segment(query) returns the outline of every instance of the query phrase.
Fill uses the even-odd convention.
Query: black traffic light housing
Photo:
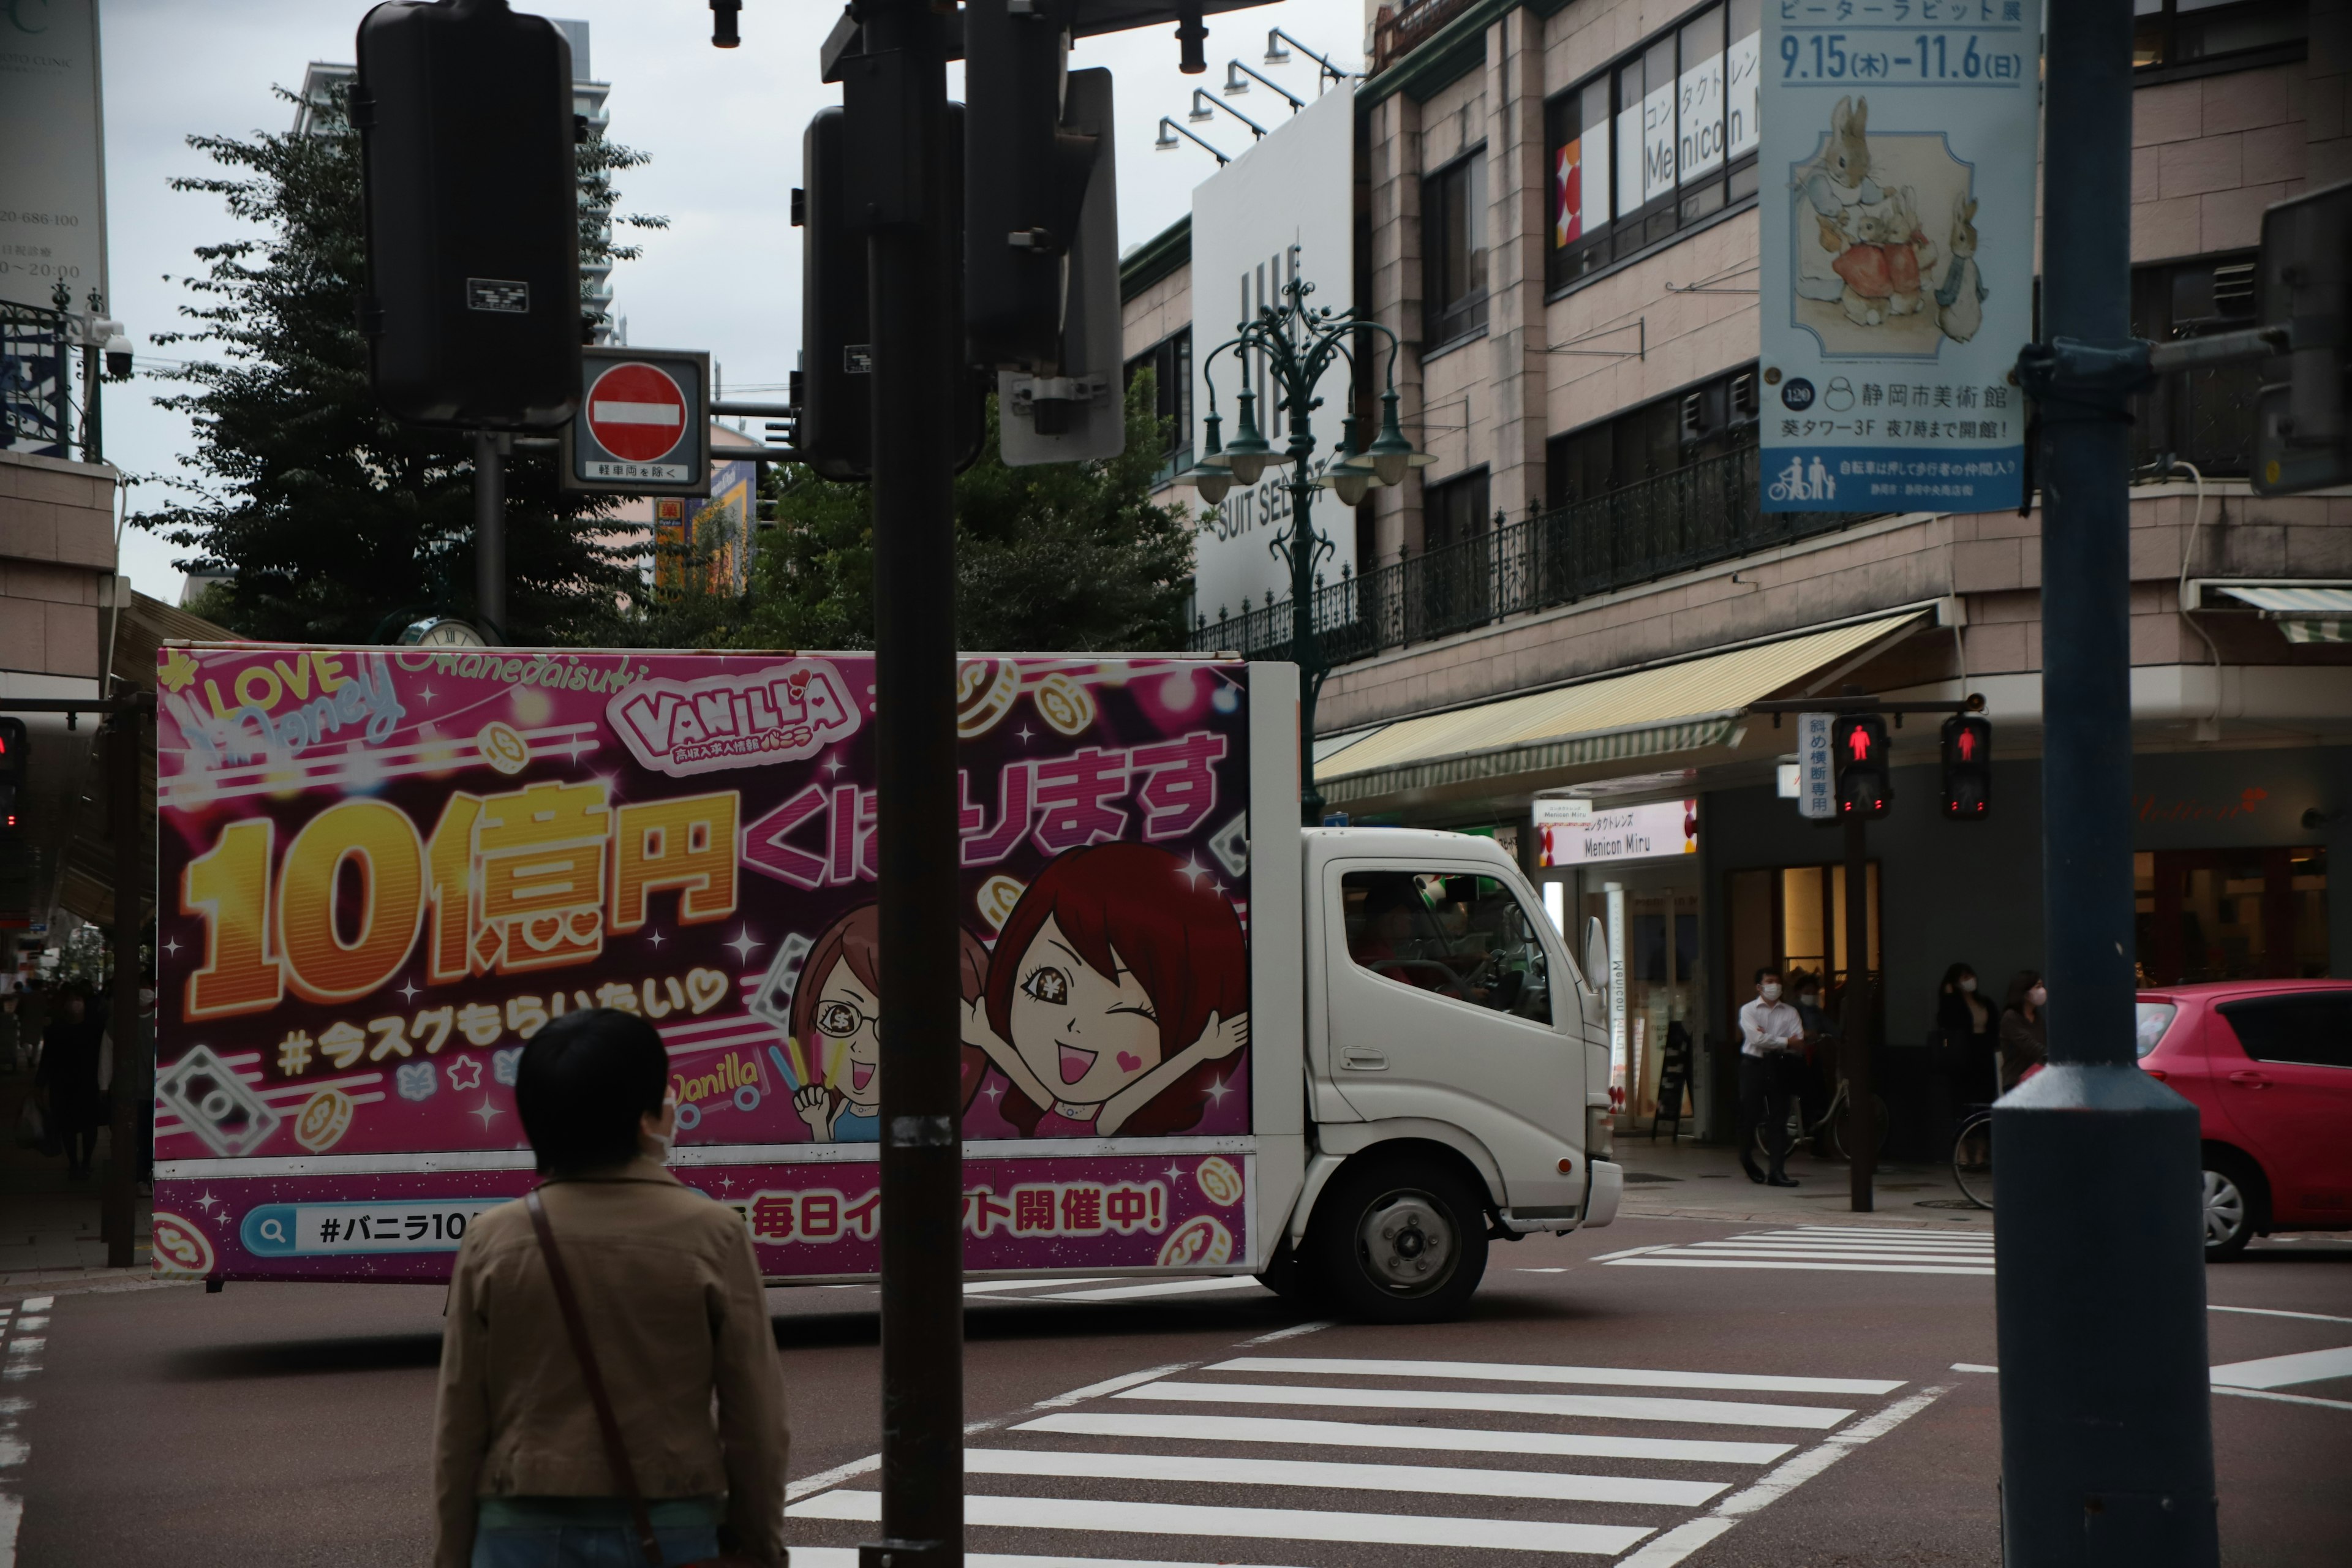
[[[1832,727],[1832,749],[1836,760],[1838,812],[1841,818],[1874,817],[1887,815],[1894,798],[1888,755],[1888,731],[1885,718],[1874,713],[1839,714]]]
[[[1992,790],[1991,756],[1992,726],[1989,721],[1976,714],[1957,714],[1945,721],[1941,731],[1941,813],[1948,820],[1980,821],[1988,817]]]
[[[1065,32],[1075,6],[1070,0],[1033,0],[1024,11],[1013,11],[1011,0],[971,0],[965,8],[966,98],[971,116],[962,164],[969,224],[965,258],[966,334],[972,363],[1047,376],[1061,374],[1066,279],[1088,180],[1103,138],[1067,121],[1064,98]]]
[[[0,832],[15,831],[20,826],[20,800],[28,770],[28,730],[24,719],[0,715]]]
[[[366,274],[360,314],[376,398],[390,414],[413,422],[501,430],[557,428],[573,417],[580,395],[582,319],[572,51],[561,30],[544,17],[514,13],[505,0],[388,0],[370,10],[360,25],[350,116],[362,135]]]
[[[2259,495],[2291,494],[2352,482],[2352,181],[2273,205],[2263,213],[2258,277],[2258,313],[2264,325],[2284,330],[2284,351],[2264,362],[2257,410],[2252,486]]]

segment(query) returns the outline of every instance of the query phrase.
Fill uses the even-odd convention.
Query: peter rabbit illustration
[[[1857,210],[1879,206],[1885,198],[1872,174],[1867,135],[1867,99],[1841,99],[1832,111],[1830,135],[1818,158],[1795,184],[1798,192],[1819,223],[1821,248],[1802,245],[1796,289],[1799,298],[1825,301],[1841,300],[1849,287],[1834,267],[1832,258],[1855,239]]]
[[[1924,235],[1916,214],[1917,194],[1916,187],[1906,185],[1889,198],[1887,258],[1891,289],[1887,311],[1890,316],[1910,314],[1924,310],[1922,276],[1931,272],[1938,255],[1937,247]]]
[[[1978,237],[1972,220],[1978,210],[1978,202],[1963,194],[1955,196],[1948,266],[1943,282],[1935,293],[1942,332],[1955,342],[1967,342],[1976,334],[1982,323],[1982,302],[1988,292],[1976,261]]]

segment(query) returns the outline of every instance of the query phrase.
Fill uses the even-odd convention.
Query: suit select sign
[[[1549,868],[1671,857],[1696,853],[1698,802],[1694,798],[1645,804],[1610,809],[1594,808],[1587,820],[1540,824],[1540,865]]]

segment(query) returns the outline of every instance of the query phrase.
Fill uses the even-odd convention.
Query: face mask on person
[[[1811,992],[1800,993],[1799,1001],[1801,1005],[1808,1007],[1817,1006],[1819,1000],[1818,994]]]
[[[2042,986],[2036,986],[2030,989],[2026,995],[2027,1001],[2038,1010],[2047,1005],[2047,989]]]
[[[1978,982],[1974,976],[1963,976],[1957,983],[1958,990],[1963,994],[1972,994],[1978,989]]]
[[[1782,988],[1779,983],[1766,982],[1759,988],[1759,995],[1767,1001],[1776,1001],[1780,997]]]

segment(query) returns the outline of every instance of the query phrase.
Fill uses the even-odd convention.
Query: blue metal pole
[[[1992,1116],[2000,1181],[1996,1238],[2001,1403],[2004,1561],[2013,1568],[2130,1563],[2138,1568],[2210,1568],[2218,1559],[2203,1280],[2199,1118],[2193,1107],[2136,1066],[2129,661],[2127,433],[2121,390],[2067,381],[2063,372],[2041,398],[2044,885],[2050,1068],[2000,1100]],[[2052,0],[2046,58],[2046,189],[2043,250],[2043,338],[2118,347],[2128,339],[2132,0]]]

